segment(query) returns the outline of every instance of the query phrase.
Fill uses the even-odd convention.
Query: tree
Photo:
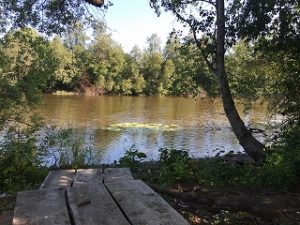
[[[41,127],[42,121],[37,112],[37,108],[39,101],[39,93],[45,82],[53,72],[54,65],[49,65],[53,60],[47,61],[53,57],[49,48],[49,43],[34,30],[29,28],[25,28],[14,32],[10,31],[0,39],[0,129],[1,133],[0,154],[0,189],[4,191],[17,191],[37,182],[39,174],[38,168],[40,164],[39,157],[42,155],[37,146],[37,132]]]
[[[99,10],[104,10],[108,8],[111,4],[110,2],[104,3],[104,0],[87,0],[79,1],[57,0],[34,0],[36,1],[28,0],[0,0],[0,10],[1,14],[0,18],[1,30],[3,32],[8,28],[12,27],[15,28],[19,28],[29,26],[37,28],[41,32],[50,34],[63,32],[69,26],[78,22],[83,21],[83,18],[87,19],[92,18],[90,12],[89,14],[88,7],[84,4],[89,4],[101,9]],[[87,22],[89,20],[84,20]]]
[[[200,51],[194,43],[191,36],[187,36],[179,39],[178,35],[172,34],[167,43],[165,50],[165,56],[166,60],[172,60],[175,65],[175,72],[172,77],[173,83],[169,90],[171,94],[176,95],[195,95],[199,94],[199,91],[204,90],[211,96],[215,96],[219,93],[217,89],[217,81],[215,76],[209,69],[206,64]]]
[[[63,36],[64,42],[67,47],[73,51],[80,50],[83,48],[87,47],[87,42],[89,39],[89,38],[85,32],[85,29],[82,23],[75,23],[63,33]]]
[[[144,76],[146,83],[145,91],[147,95],[154,95],[158,94],[158,90],[159,80],[161,79],[162,75],[162,70],[163,58],[161,54],[162,53],[157,52],[151,53],[146,52],[144,53],[143,62],[143,68],[142,72]]]
[[[150,54],[152,54],[156,52],[161,52],[161,41],[157,34],[155,33],[153,34],[149,37],[147,39],[148,47],[147,49]]]
[[[4,191],[17,191],[36,184],[43,175],[39,169],[41,165],[40,159],[42,151],[38,146],[37,131],[41,129],[41,120],[37,112],[36,108],[39,102],[39,93],[41,88],[45,88],[45,83],[54,72],[54,68],[58,65],[55,62],[59,61],[59,56],[56,61],[49,47],[49,43],[35,31],[29,28],[25,28],[26,26],[35,27],[46,33],[61,32],[88,14],[80,1],[51,0],[0,0],[0,32],[6,32],[7,28],[12,30],[0,37],[0,129],[1,133],[0,154],[0,189]],[[97,0],[84,0],[96,6],[102,6],[104,2]]]
[[[227,54],[226,59],[226,65],[228,69],[228,78],[229,78],[233,95],[237,97],[240,97],[248,103],[245,105],[250,107],[252,102],[264,97],[269,93],[270,86],[270,82],[276,70],[277,65],[276,63],[266,59],[265,55],[260,51],[255,51],[255,47],[251,45],[245,41],[239,41],[232,47],[231,52]]]
[[[146,50],[144,50],[142,58],[142,73],[146,82],[146,84],[145,91],[147,95],[154,95],[158,94],[158,90],[159,80],[161,79],[162,75],[162,71],[163,57],[161,53],[160,39],[158,38],[157,34],[152,34],[151,36],[147,38],[147,40],[148,46]]]
[[[37,115],[31,111],[37,106],[39,100],[38,94],[40,89],[54,72],[54,65],[49,65],[53,60],[47,61],[52,58],[52,56],[48,42],[38,34],[35,30],[29,28],[25,28],[14,32],[8,32],[0,41],[0,108],[0,129],[9,127],[13,130],[17,130],[24,126],[28,128],[34,128],[35,126]]]
[[[110,93],[119,94],[122,92],[121,85],[122,77],[125,64],[125,55],[122,49],[119,44],[115,42],[111,39],[110,35],[106,33],[96,37],[94,41],[88,50],[88,72],[91,79],[93,83],[98,87],[104,90],[105,93]],[[127,82],[123,83],[123,87],[127,86],[129,88],[130,84]]]
[[[258,1],[249,0],[241,2],[236,0],[232,2],[231,11],[233,16],[231,19],[232,23],[236,30],[237,36],[253,42],[256,46],[256,50],[260,51],[264,54],[264,58],[275,63],[278,67],[271,80],[273,87],[269,92],[272,105],[275,110],[285,115],[289,124],[294,124],[291,126],[298,126],[300,119],[300,85],[300,66],[300,18],[299,1],[295,0],[284,1],[280,0]]]
[[[194,38],[195,43],[200,50],[209,68],[217,77],[219,82],[224,111],[240,144],[242,145],[246,153],[256,161],[265,161],[266,156],[263,150],[264,145],[254,138],[251,133],[246,127],[239,115],[235,107],[225,69],[225,47],[231,44],[232,40],[228,36],[229,31],[227,34],[227,38],[225,40],[226,35],[225,24],[225,9],[224,0],[194,0],[190,1],[186,0],[150,0],[151,5],[159,16],[161,7],[168,11],[172,12],[177,18],[181,22],[188,26]],[[205,34],[199,37],[199,33]]]
[[[168,93],[171,88],[173,83],[173,79],[175,74],[175,66],[173,61],[171,60],[166,60],[164,64],[163,65],[163,70],[161,79],[159,80],[158,93],[161,95],[168,95]]]
[[[74,54],[66,48],[63,44],[61,39],[57,36],[50,42],[50,48],[53,56],[52,57],[52,63],[54,66],[55,71],[47,83],[47,89],[53,89],[51,88],[62,89],[74,89],[75,83],[79,75],[79,68],[77,67],[77,63]],[[50,58],[49,61],[51,60]],[[46,64],[45,67],[47,66]]]
[[[141,69],[142,65],[143,55],[142,50],[136,45],[135,45],[130,52],[131,59],[136,63],[139,69]]]
[[[130,94],[138,95],[143,93],[145,86],[145,81],[143,76],[140,71],[141,61],[141,57],[139,49],[135,46],[132,50],[129,56],[128,54],[126,58],[125,68],[123,74],[124,74],[124,78],[128,80],[131,80],[132,87],[131,88]]]

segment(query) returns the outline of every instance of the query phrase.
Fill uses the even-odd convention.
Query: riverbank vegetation
[[[147,156],[133,147],[126,152],[124,157],[120,161],[120,166],[130,167],[136,179],[141,179],[146,182],[172,204],[180,213],[186,217],[191,224],[297,224],[300,220],[298,209],[300,202],[298,188],[299,190],[299,181],[296,174],[288,169],[289,165],[281,163],[274,163],[274,158],[259,166],[254,164],[254,161],[246,155],[240,155],[228,154],[222,157],[195,159],[190,156],[188,152],[184,150],[168,149],[160,149],[160,156],[159,161],[142,162]]]
[[[292,188],[299,187],[300,169],[300,92],[299,2],[293,1],[286,2],[274,0],[265,2],[257,1],[231,1],[226,10],[218,8],[225,1],[202,1],[212,7],[212,11],[205,7],[196,12],[205,20],[199,20],[191,7],[198,6],[198,2],[166,1],[151,0],[151,5],[159,15],[161,10],[170,11],[179,20],[190,28],[190,32],[186,37],[174,31],[163,49],[157,35],[153,34],[147,40],[148,48],[144,49],[134,47],[130,53],[125,53],[119,44],[114,41],[103,23],[93,22],[91,26],[92,36],[87,35],[85,24],[80,21],[84,15],[80,5],[66,5],[66,10],[75,9],[68,18],[50,20],[44,24],[38,21],[38,8],[33,8],[36,17],[25,16],[27,8],[7,0],[5,7],[1,1],[0,6],[14,23],[7,26],[11,28],[0,39],[0,129],[1,133],[0,156],[0,192],[14,192],[38,185],[47,171],[43,166],[43,154],[56,144],[59,156],[54,164],[58,166],[66,166],[83,167],[89,153],[71,131],[58,131],[57,135],[48,134],[49,139],[41,145],[40,133],[44,123],[37,112],[41,93],[51,93],[60,91],[102,95],[106,94],[119,95],[176,95],[187,96],[205,93],[210,97],[222,95],[225,111],[238,138],[248,154],[256,161],[232,161],[232,157],[192,160],[186,151],[161,149],[160,162],[150,167],[138,162],[147,156],[132,148],[120,161],[121,165],[132,167],[137,176],[153,184],[153,188],[165,195],[188,200],[191,205],[187,208],[202,213],[192,204],[199,204],[203,200],[211,213],[223,218],[212,224],[230,223],[226,219],[227,211],[232,212],[233,217],[248,217],[241,224],[293,224],[299,213],[299,194]],[[275,135],[271,146],[265,147],[252,139],[248,142],[251,134],[240,119],[237,124],[235,119],[239,117],[235,110],[232,97],[245,99],[248,104],[260,98],[269,102],[270,113],[279,113],[285,116],[281,126],[280,133]],[[252,198],[253,194],[236,200],[232,194],[226,204],[220,193],[215,195],[217,199],[204,199],[203,187],[212,188],[229,188],[253,193],[256,189],[277,191],[291,192],[291,195],[274,195],[286,198],[294,197],[295,206],[290,213],[288,205],[277,211],[285,215],[279,218],[274,211],[270,212],[265,205],[257,209],[233,203]],[[173,192],[169,187],[178,184],[177,188],[193,190],[184,195],[185,191]],[[32,28],[26,28],[27,23],[47,33],[41,34]],[[1,30],[5,30],[7,21],[0,17]],[[45,35],[58,30],[60,34],[52,37]],[[250,211],[257,216],[253,217],[242,213]],[[123,124],[113,128],[122,129]],[[49,10],[58,10],[50,5]],[[220,210],[227,210],[221,216]],[[71,150],[65,154],[69,145]],[[215,29],[215,21],[219,29]]]
[[[43,65],[44,73],[40,73],[39,78],[45,80],[39,84],[40,90],[46,93],[51,93],[62,94],[70,92],[97,95],[181,95],[186,96],[198,94],[201,90],[199,76],[201,72],[202,83],[210,93],[217,93],[216,82],[205,66],[203,59],[198,57],[199,53],[193,44],[185,45],[178,37],[171,35],[169,40],[164,49],[161,49],[161,42],[159,38],[156,34],[151,35],[147,40],[148,48],[143,50],[135,46],[130,53],[125,53],[119,44],[113,40],[103,24],[94,25],[93,36],[87,36],[86,29],[80,24],[76,24],[60,36],[56,36],[49,40],[45,39],[36,31],[30,28],[26,28],[15,31],[9,31],[2,39],[2,45],[6,51],[11,51],[11,57],[17,57],[18,51],[12,51],[19,42],[27,42],[28,47],[35,51],[35,45],[40,43],[29,42],[32,39],[39,38],[43,43],[43,50],[46,55],[40,54],[36,51],[34,54],[36,62]],[[29,64],[31,59],[25,58],[24,60]],[[19,36],[26,38],[21,41]]]
[[[102,23],[95,25],[93,36],[87,36],[86,29],[83,25],[77,24],[71,29],[62,35],[49,39],[45,38],[35,30],[30,28],[7,32],[2,39],[1,43],[3,55],[6,59],[3,65],[3,73],[10,72],[12,66],[22,68],[21,62],[17,61],[18,57],[22,57],[24,66],[29,67],[33,61],[42,68],[35,67],[35,71],[41,71],[35,75],[36,86],[44,93],[51,93],[64,95],[73,93],[99,95],[165,95],[194,96],[198,95],[214,97],[219,95],[217,80],[206,65],[201,53],[193,43],[191,36],[181,37],[174,33],[170,35],[169,39],[163,50],[159,38],[155,33],[147,39],[148,49],[139,49],[136,45],[129,53],[125,53],[119,44],[114,41]],[[232,52],[226,56],[226,64],[230,73],[229,77],[233,94],[237,97],[246,99],[250,101],[260,98],[266,98],[272,90],[271,82],[279,71],[278,61],[266,59],[263,52],[256,52],[255,48],[244,41],[240,41],[232,48]],[[19,52],[26,44],[27,52]]]

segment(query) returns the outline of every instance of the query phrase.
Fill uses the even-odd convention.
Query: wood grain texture
[[[13,225],[48,225],[52,224],[59,225],[69,225],[71,224],[68,211],[66,204],[65,193],[65,189],[57,189],[55,190],[35,190],[31,191],[19,192],[17,195],[16,205],[14,211]]]
[[[48,189],[65,188],[71,185],[75,172],[75,170],[53,170],[49,172],[49,173],[42,184],[41,183],[40,189]]]
[[[177,212],[163,199],[146,184],[140,180],[121,180],[118,182],[109,182],[105,184],[124,211],[127,216],[133,225],[188,225],[189,223]]]
[[[109,193],[102,182],[102,175],[100,170],[96,169],[88,169],[86,170],[78,170],[74,179],[74,182],[72,187],[67,188],[67,193],[71,214],[75,221],[75,225],[103,225],[130,225],[126,219]]]
[[[133,180],[133,177],[129,168],[106,168],[104,171],[104,176],[103,174],[104,182],[114,182],[120,180]]]

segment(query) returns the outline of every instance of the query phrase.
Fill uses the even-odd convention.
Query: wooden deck
[[[43,183],[38,190],[18,192],[12,225],[46,225],[50,224],[63,225],[149,225],[188,225],[188,222],[169,205],[155,192],[150,187],[140,180],[134,180],[128,168],[107,168],[103,170],[99,169],[59,170],[50,172]]]

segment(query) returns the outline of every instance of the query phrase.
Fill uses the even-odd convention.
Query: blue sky
[[[140,48],[146,47],[146,39],[153,33],[157,33],[162,41],[162,47],[165,43],[168,35],[176,25],[176,21],[175,17],[170,14],[164,13],[159,17],[157,17],[153,9],[150,8],[149,4],[149,0],[112,0],[114,5],[109,8],[106,14],[105,18],[107,25],[111,30],[112,34],[114,40],[121,44],[123,48],[128,53],[136,43]]]

